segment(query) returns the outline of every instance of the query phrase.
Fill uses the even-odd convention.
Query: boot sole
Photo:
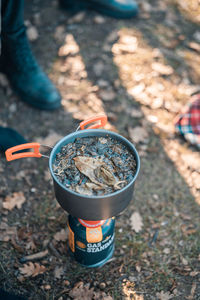
[[[138,10],[133,11],[129,12],[122,12],[116,11],[113,9],[107,8],[103,5],[95,3],[95,9],[93,4],[87,2],[87,0],[80,0],[82,1],[76,0],[59,0],[60,7],[64,9],[66,9],[74,13],[76,13],[82,10],[90,9],[92,10],[96,10],[96,11],[105,15],[117,18],[124,19],[130,18],[138,15]]]
[[[11,80],[10,82],[9,80],[11,87],[16,95],[17,95],[20,100],[28,105],[41,110],[47,110],[51,111],[52,110],[59,109],[61,106],[61,99],[51,104],[47,103],[38,103],[34,101],[30,101],[30,98],[28,98],[21,93],[17,91],[17,89]],[[1,65],[0,71],[4,74],[9,78],[9,76],[3,67]]]
[[[11,87],[16,95],[18,96],[19,100],[20,100],[28,105],[41,110],[53,110],[57,109],[61,107],[61,99],[55,102],[50,104],[48,103],[44,103],[40,102],[40,103],[36,101],[30,101],[30,98],[27,98],[27,96],[24,96],[22,93],[18,92],[14,85],[10,82]]]
[[[50,111],[53,110],[58,109],[62,106],[61,105],[60,101],[58,101],[50,105],[49,103],[43,104],[45,103],[40,103],[32,102],[26,98],[23,97],[18,94],[19,99],[30,106],[31,106],[38,109],[42,110],[46,110]]]
[[[51,111],[52,110],[59,109],[61,106],[61,100],[59,100],[51,104],[47,103],[41,103],[34,101],[30,101],[30,98],[27,98],[27,96],[25,96],[18,92],[17,91],[12,85],[10,86],[14,89],[13,90],[20,100],[30,106],[38,109],[41,110]]]

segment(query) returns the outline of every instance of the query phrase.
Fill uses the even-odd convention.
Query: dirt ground
[[[74,131],[82,120],[100,113],[107,113],[109,121],[105,128],[119,133],[134,143],[141,157],[141,170],[136,182],[134,197],[129,206],[121,215],[116,217],[116,227],[115,250],[113,258],[101,268],[89,269],[81,266],[71,258],[67,245],[65,229],[67,221],[67,216],[56,202],[51,179],[48,170],[48,158],[31,158],[18,160],[8,163],[2,155],[0,162],[0,252],[0,287],[6,290],[30,299],[54,299],[58,300],[71,299],[133,299],[137,300],[200,299],[200,159],[198,150],[190,145],[174,132],[174,119],[194,92],[200,90],[200,1],[156,0],[138,0],[140,7],[140,16],[129,20],[117,20],[103,16],[91,11],[77,13],[73,16],[68,12],[62,11],[54,0],[33,0],[26,3],[25,18],[29,36],[35,56],[61,92],[62,96],[62,108],[53,112],[38,111],[20,102],[3,77],[1,77],[1,90],[0,125],[12,127],[20,132],[30,142],[37,141],[50,146],[62,137]],[[131,216],[137,212],[140,218],[139,231],[131,221]],[[23,262],[22,257],[42,252],[41,259],[35,257],[28,262]]]

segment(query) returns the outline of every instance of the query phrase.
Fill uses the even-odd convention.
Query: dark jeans
[[[24,25],[24,0],[0,0],[1,4],[1,29],[2,35],[16,32],[21,27]]]
[[[4,46],[4,40],[9,37],[10,39],[17,31],[21,31],[18,29],[24,28],[24,0],[0,0],[0,12],[1,10],[0,19],[0,73],[2,70],[2,58],[1,53],[6,53],[6,46]],[[18,144],[27,142],[23,137],[13,130],[8,128],[4,128],[0,126],[0,151],[4,151],[8,148]],[[2,290],[0,293],[0,300],[1,300],[2,294],[1,296]],[[4,300],[8,298],[3,298]]]
[[[0,0],[0,8],[1,12],[0,17],[0,41],[7,36],[12,33],[14,33],[24,26],[24,0]],[[0,52],[1,50],[1,42],[0,44]]]

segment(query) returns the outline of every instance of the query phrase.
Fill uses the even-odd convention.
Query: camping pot
[[[127,207],[133,196],[134,186],[140,167],[140,161],[138,153],[132,143],[122,136],[114,132],[102,129],[96,129],[105,125],[107,121],[107,117],[103,115],[81,122],[79,128],[81,129],[66,136],[56,143],[56,144],[51,150],[49,158],[49,167],[51,175],[53,179],[55,194],[57,200],[63,209],[73,216],[81,219],[94,221],[99,220],[105,220],[117,215],[123,211]],[[104,137],[108,136],[118,140],[119,142],[124,144],[128,148],[135,158],[136,162],[136,172],[133,179],[125,187],[113,193],[99,196],[91,195],[82,195],[64,186],[57,178],[53,171],[53,163],[56,157],[56,154],[60,152],[61,148],[69,143],[73,143],[76,138],[89,137],[93,136],[98,137]],[[39,148],[42,146],[38,143],[28,143],[10,148],[5,152],[7,160],[9,161],[25,157],[38,157],[47,156],[40,153]],[[22,152],[13,154],[14,152],[31,148],[35,150],[32,152]],[[84,131],[86,125],[100,120],[100,124],[92,125]]]

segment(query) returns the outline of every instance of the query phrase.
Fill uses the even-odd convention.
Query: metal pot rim
[[[91,198],[100,199],[105,198],[116,195],[127,189],[133,184],[137,177],[140,169],[140,159],[136,149],[132,143],[128,140],[122,136],[117,133],[103,129],[88,129],[84,130],[80,130],[72,133],[64,137],[55,144],[50,154],[49,161],[49,167],[52,178],[56,181],[58,185],[68,192],[71,193],[76,196],[90,199]],[[101,136],[110,135],[120,140],[125,144],[129,146],[129,148],[133,150],[134,156],[136,160],[136,172],[133,178],[126,186],[119,190],[113,193],[98,196],[94,195],[87,195],[78,193],[66,187],[59,181],[54,173],[52,166],[53,164],[53,159],[54,155],[58,153],[60,151],[56,152],[56,151],[63,143],[63,147],[64,146],[63,142],[71,138],[76,138],[80,136],[86,136],[91,134],[89,133],[93,133],[92,136],[94,136],[94,132],[98,133],[96,134],[102,133],[103,135]],[[68,143],[64,144],[67,145]]]

